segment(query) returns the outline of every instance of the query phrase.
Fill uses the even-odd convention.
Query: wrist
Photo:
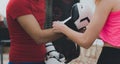
[[[61,27],[61,32],[65,34],[68,30],[70,28],[68,26],[64,25],[65,26]]]

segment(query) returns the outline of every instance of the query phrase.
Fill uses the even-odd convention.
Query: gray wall
[[[6,16],[6,6],[9,0],[0,0],[0,14],[2,14],[5,18]]]

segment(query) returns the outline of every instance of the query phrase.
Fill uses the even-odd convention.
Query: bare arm
[[[55,21],[53,25],[54,29],[59,30],[63,33],[69,38],[81,46],[85,48],[89,48],[93,43],[96,38],[98,37],[101,30],[104,25],[109,14],[112,9],[113,5],[111,1],[112,0],[103,0],[97,5],[96,10],[92,19],[90,22],[90,24],[88,26],[86,31],[84,32],[86,33],[80,33],[72,30],[66,26],[62,24],[56,22]],[[108,3],[110,4],[105,4]]]
[[[31,15],[26,15],[18,17],[18,21],[19,23],[26,32],[36,41],[36,43],[40,44],[38,43],[45,42],[52,41],[60,37],[61,35],[61,34],[53,32],[53,29],[48,29],[42,30],[40,26],[34,16],[30,14]]]

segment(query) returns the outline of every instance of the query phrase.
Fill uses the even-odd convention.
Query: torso
[[[41,2],[36,2],[37,0],[10,0],[7,7],[7,17],[8,27],[10,35],[11,42],[10,53],[10,59],[8,59],[12,62],[39,62],[44,61],[44,57],[46,52],[44,44],[39,45],[35,43],[35,42],[22,28],[16,19],[18,17],[21,15],[29,14],[33,14],[42,28],[43,28],[43,27],[45,20],[45,0],[39,0]]]
[[[120,3],[119,5],[120,1],[120,0],[115,0],[117,1],[112,0],[114,1],[114,5],[112,10],[111,8],[111,12],[119,12],[120,10]],[[120,47],[117,47],[110,44],[107,43],[109,42],[104,42],[104,46],[116,48],[120,49]],[[100,1],[101,0],[99,0],[99,1]],[[97,3],[98,5],[98,2]]]

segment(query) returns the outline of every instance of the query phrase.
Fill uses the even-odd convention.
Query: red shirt
[[[9,0],[9,2],[7,6],[7,15],[8,27],[10,35],[11,42],[10,49],[10,54],[9,58],[11,59],[8,59],[12,62],[39,62],[44,61],[46,50],[45,51],[45,46],[44,44],[40,45],[36,44],[34,40],[25,32],[16,19],[17,18],[20,16],[26,15],[29,14],[33,14],[42,28],[43,30],[43,26],[45,21],[45,0]]]

